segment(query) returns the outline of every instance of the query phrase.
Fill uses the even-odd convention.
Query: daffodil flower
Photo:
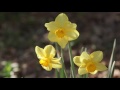
[[[107,70],[107,67],[101,63],[100,62],[103,58],[103,52],[101,51],[96,51],[90,54],[90,56],[87,52],[83,51],[85,52],[81,52],[83,53],[79,56],[75,56],[73,59],[74,63],[79,67],[78,72],[79,75],[88,74],[86,73],[95,74],[99,71],[102,71]]]
[[[56,17],[55,21],[52,21],[48,23],[45,23],[45,26],[49,32],[48,37],[48,39],[52,42],[56,42],[63,48],[65,48],[66,44],[67,46],[68,41],[74,40],[78,38],[79,34],[79,33],[76,29],[77,25],[75,23],[71,23],[68,19],[69,18],[65,15],[67,14],[62,13],[60,14]]]
[[[39,60],[41,60],[39,62],[44,69],[48,71],[51,71],[53,67],[54,68],[62,68],[62,64],[60,63],[61,57],[59,58],[54,58],[56,51],[55,53],[55,49],[52,45],[48,45],[44,47],[44,49],[37,46],[35,47],[35,51]]]

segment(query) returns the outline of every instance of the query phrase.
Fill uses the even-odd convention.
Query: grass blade
[[[80,51],[80,55],[84,50],[84,47],[82,47]]]
[[[111,67],[111,68],[110,72],[111,70],[110,77],[111,78],[112,78],[114,73],[115,63],[115,61],[114,61]]]
[[[64,63],[63,50],[61,47],[61,57],[62,61],[61,59],[62,67],[62,69],[60,69],[61,77],[63,78],[67,78],[67,75]]]
[[[112,65],[114,60],[113,59],[115,49],[116,45],[116,38],[114,41],[112,52],[109,64],[108,69],[108,78],[110,78],[111,70]]]
[[[73,61],[72,52],[71,46],[69,41],[68,46],[69,52],[70,62],[72,70],[71,69],[72,73],[71,71],[72,74],[72,77],[75,78],[75,69]]]
[[[58,52],[59,52],[59,48],[57,44],[58,43],[55,43],[56,53],[57,51],[57,55],[58,59],[60,56]],[[59,69],[55,69],[55,72],[56,78],[60,78],[60,76]]]

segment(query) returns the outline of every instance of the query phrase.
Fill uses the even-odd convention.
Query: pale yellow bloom
[[[101,51],[96,51],[90,54],[90,56],[87,52],[83,51],[85,52],[81,52],[83,53],[79,56],[75,56],[73,59],[74,63],[79,67],[78,72],[78,74],[82,75],[85,74],[89,73],[94,74],[95,74],[99,71],[102,71],[107,70],[107,67],[101,63],[100,62],[103,58],[103,52]]]
[[[48,23],[45,23],[45,26],[49,32],[48,37],[48,39],[52,42],[57,42],[62,48],[66,48],[65,47],[68,42],[69,41],[77,39],[79,35],[79,33],[76,29],[77,25],[75,23],[71,23],[68,19],[69,18],[65,15],[67,14],[62,13],[60,14],[56,17],[55,21],[52,21]]]
[[[39,62],[44,69],[48,71],[51,71],[53,67],[54,68],[62,68],[62,64],[60,63],[61,57],[59,58],[54,58],[56,53],[55,50],[55,49],[52,45],[48,45],[44,47],[44,49],[37,46],[35,47],[35,51],[39,60],[41,60]]]

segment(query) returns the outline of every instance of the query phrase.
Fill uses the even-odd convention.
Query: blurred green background
[[[43,47],[46,45],[50,44],[54,44],[50,42],[47,37],[48,32],[44,25],[46,23],[52,21],[54,21],[56,17],[60,12],[0,12],[0,72],[1,70],[0,75],[1,78],[6,77],[17,77],[22,78],[20,77],[27,78],[48,78],[56,76],[53,69],[50,73],[41,68],[38,58],[37,58],[34,50],[36,45],[37,46]],[[80,37],[76,40],[72,42],[72,44],[73,56],[78,55],[80,54],[80,50],[82,47],[86,47],[90,53],[95,50],[102,50],[104,54],[104,58],[103,60],[106,65],[108,65],[112,49],[114,39],[116,38],[117,42],[117,45],[115,51],[116,69],[114,77],[120,77],[120,70],[119,72],[120,65],[120,61],[119,63],[120,57],[120,39],[119,41],[120,35],[120,12],[63,12],[68,16],[70,21],[77,24],[77,29],[80,33]],[[67,47],[64,51],[64,55],[66,67],[69,71],[69,66],[70,64],[68,56]],[[96,75],[90,77],[104,77],[104,73],[99,73]],[[77,72],[77,67],[76,70]]]

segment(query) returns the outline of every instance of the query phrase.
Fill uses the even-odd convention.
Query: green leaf
[[[108,68],[108,78],[112,77],[111,76],[111,68],[114,61],[113,57],[114,59],[114,53],[116,45],[116,40],[115,38],[112,51],[110,60]]]
[[[63,78],[67,78],[67,75],[65,67],[63,54],[63,49],[61,47],[61,58],[62,68],[60,70],[60,77]]]
[[[70,64],[72,69],[70,70],[72,74],[72,77],[75,78],[75,69],[73,61],[72,50],[70,43],[69,41],[68,46],[69,54],[70,60]]]
[[[56,78],[60,78],[60,76],[59,69],[57,69],[55,70]],[[58,53],[59,49],[57,43],[55,43],[55,47],[57,52],[57,57],[59,58],[60,57]]]
[[[111,67],[110,73],[111,71],[110,78],[112,78],[113,77],[115,65],[115,61],[114,61]]]
[[[84,47],[82,47],[80,51],[80,55],[84,50]]]

